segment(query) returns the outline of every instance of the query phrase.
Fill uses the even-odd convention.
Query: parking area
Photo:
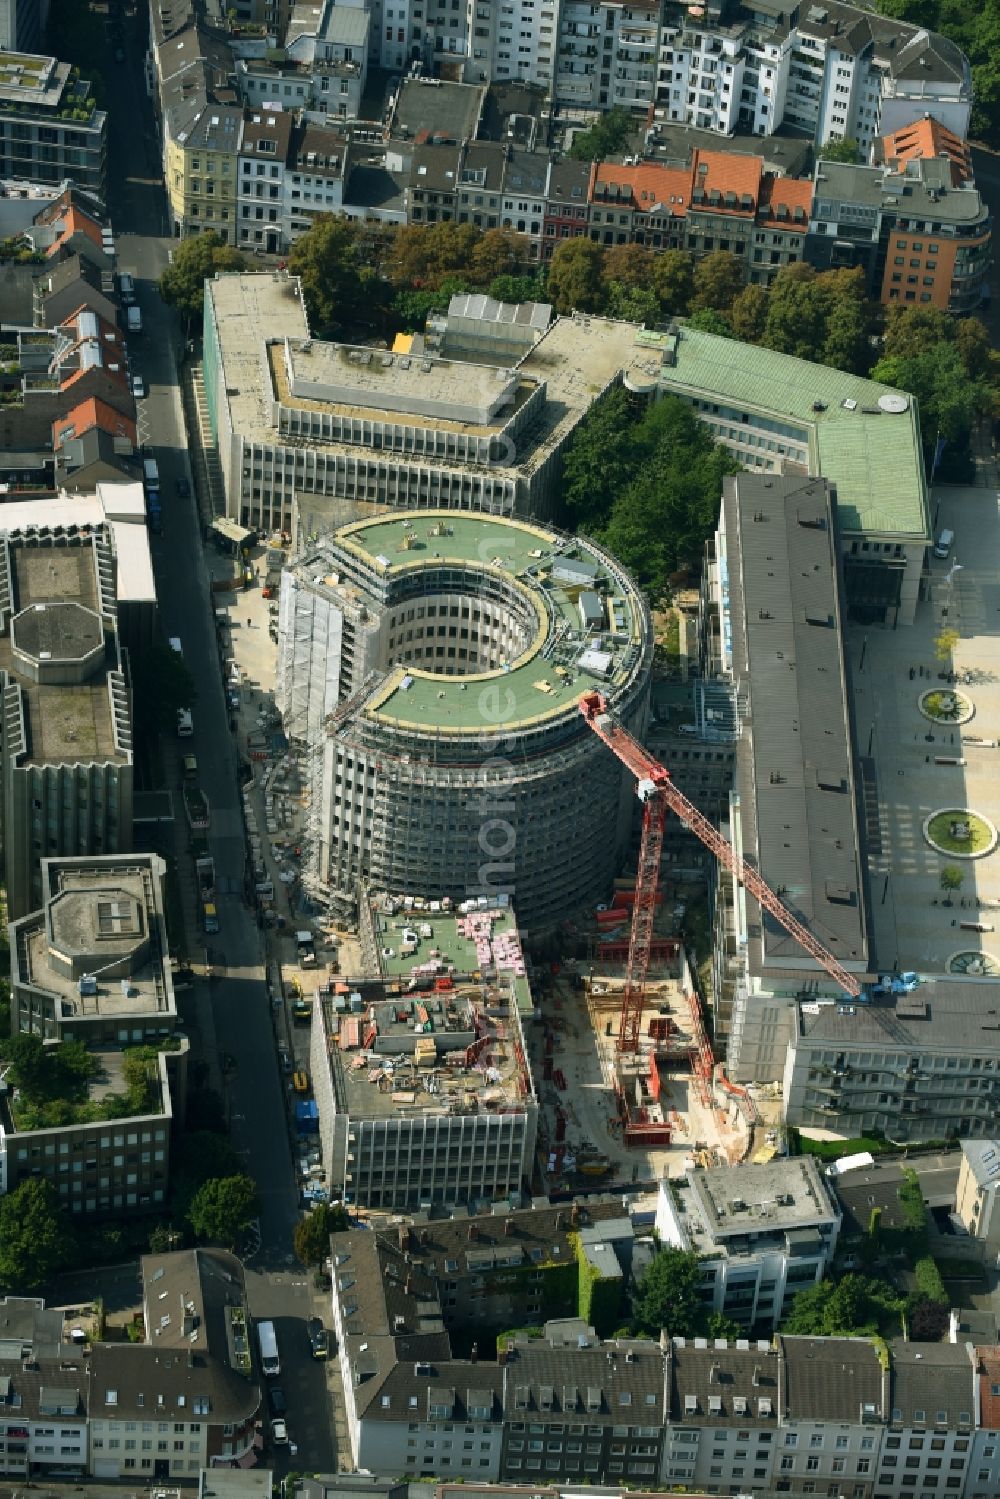
[[[996,489],[941,486],[935,490],[935,534],[955,532],[948,559],[932,558],[930,587],[911,628],[853,626],[849,637],[865,815],[868,826],[872,907],[879,968],[982,977],[1000,976],[1000,852],[969,858],[974,843],[961,811],[973,812],[986,832],[1000,825],[1000,511]],[[927,821],[940,812],[955,813],[943,821],[948,846],[939,852],[926,839]]]

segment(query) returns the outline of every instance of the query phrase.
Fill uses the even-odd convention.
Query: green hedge
[[[926,1299],[941,1304],[947,1304],[948,1298],[941,1274],[934,1260],[929,1256],[923,1256],[915,1262],[914,1275],[917,1289]]]

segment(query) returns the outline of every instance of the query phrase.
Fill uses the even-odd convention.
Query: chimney
[[[514,1227],[512,1220],[508,1218],[504,1223],[504,1236],[512,1236]]]
[[[571,1222],[574,1228],[579,1225],[581,1214],[580,1207],[578,1203],[574,1202],[571,1211]]]
[[[476,1225],[473,1223],[469,1223],[467,1235],[469,1241],[473,1241],[477,1239],[478,1233]]]
[[[659,1339],[659,1344],[661,1352],[665,1353],[669,1353],[671,1349],[671,1338],[668,1330],[661,1328]]]
[[[555,1228],[558,1232],[562,1227],[563,1221],[563,1214],[561,1210],[557,1212],[555,1220]]]
[[[761,1372],[759,1366],[755,1365],[753,1372],[752,1381],[754,1387],[759,1387],[761,1383]]]
[[[410,1246],[410,1230],[408,1226],[404,1224],[399,1226],[398,1237],[399,1248],[401,1252],[406,1252]]]
[[[413,1294],[413,1281],[412,1276],[408,1276],[405,1282],[405,1292],[408,1296]]]
[[[185,1309],[182,1319],[182,1335],[186,1337],[190,1336],[195,1327],[195,1319],[193,1313]]]
[[[470,1352],[470,1362],[474,1364],[478,1362],[478,1343],[474,1342],[472,1345]]]

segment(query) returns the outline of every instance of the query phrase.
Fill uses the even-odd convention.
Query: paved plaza
[[[862,778],[863,815],[869,834],[869,869],[878,969],[915,970],[924,974],[946,973],[956,953],[982,954],[988,967],[993,956],[1000,974],[1000,850],[975,859],[934,851],[924,836],[924,822],[938,810],[969,808],[1000,827],[1000,497],[994,488],[938,486],[934,492],[935,534],[948,527],[956,534],[950,561],[931,560],[931,580],[912,627],[852,627],[849,640]],[[920,712],[920,694],[950,688],[938,675],[950,669],[957,674],[956,690],[971,701],[973,715],[966,723],[934,722]],[[947,627],[960,635],[950,664],[936,659],[935,642]],[[944,866],[960,868],[965,877],[960,889],[947,896],[939,883]],[[996,927],[996,931],[964,929],[962,923]]]

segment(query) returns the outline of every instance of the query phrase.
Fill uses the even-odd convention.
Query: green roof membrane
[[[579,658],[598,633],[613,662],[603,684],[611,688],[628,677],[630,648],[641,643],[641,606],[625,576],[614,577],[601,553],[529,522],[448,511],[422,511],[347,526],[337,533],[338,544],[354,554],[389,585],[411,571],[451,565],[501,576],[518,590],[538,625],[525,652],[498,670],[459,676],[438,674],[410,665],[392,667],[364,711],[394,725],[426,731],[429,726],[458,735],[495,733],[499,722],[508,731],[575,710],[580,694],[596,685],[594,676],[579,668]],[[605,625],[586,640],[579,607],[579,593],[596,588],[608,601]],[[596,568],[595,578],[581,586],[552,576],[560,560],[580,561]],[[560,624],[567,626],[563,649],[556,657],[542,652]],[[616,600],[622,629],[613,632],[609,601]],[[476,593],[475,579],[470,576],[467,588],[458,581],[451,591]],[[431,534],[442,523],[448,534]],[[568,639],[570,631],[579,637],[575,644]]]
[[[865,534],[922,538],[929,536],[929,514],[917,407],[913,397],[871,380],[759,347],[684,327],[676,344],[676,364],[662,367],[660,391],[727,406],[761,416],[801,424],[808,434],[810,474],[825,478],[836,486],[841,529]]]

